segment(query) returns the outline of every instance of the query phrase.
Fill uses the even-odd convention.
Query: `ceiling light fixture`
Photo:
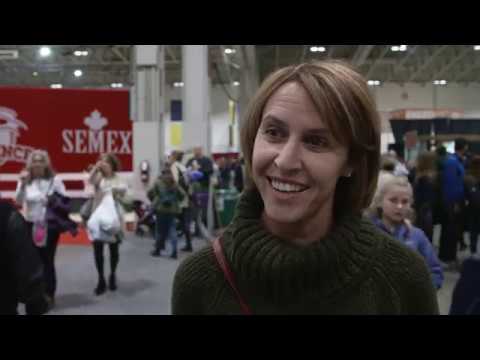
[[[326,50],[327,49],[323,46],[312,46],[311,48],[310,46],[310,51],[315,53],[316,52],[325,52]]]
[[[396,46],[392,46],[391,49],[392,52],[404,52],[408,50],[408,45],[394,45]]]
[[[47,57],[51,55],[51,49],[48,47],[42,47],[41,49],[40,47],[39,53],[41,57]]]

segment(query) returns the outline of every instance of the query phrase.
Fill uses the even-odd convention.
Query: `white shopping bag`
[[[108,192],[103,197],[101,202],[92,214],[87,223],[87,228],[89,236],[92,241],[99,240],[110,242],[116,242],[115,236],[121,231],[121,224],[119,216],[112,193]]]

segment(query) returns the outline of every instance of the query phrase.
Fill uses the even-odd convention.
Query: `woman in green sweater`
[[[331,60],[284,68],[269,76],[254,97],[248,109],[242,130],[242,145],[247,171],[252,180],[239,202],[233,222],[218,241],[186,259],[177,270],[173,287],[172,314],[438,314],[438,305],[428,269],[422,257],[378,230],[367,220],[362,219],[361,213],[370,203],[376,187],[380,155],[380,120],[365,79],[345,63]]]

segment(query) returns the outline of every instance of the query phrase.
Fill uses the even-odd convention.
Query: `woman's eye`
[[[278,139],[282,138],[283,134],[282,131],[276,128],[268,128],[264,130],[264,134],[268,137],[272,139]]]
[[[324,138],[319,136],[309,136],[304,139],[304,141],[305,143],[313,147],[327,147],[329,144],[327,140],[327,139]]]

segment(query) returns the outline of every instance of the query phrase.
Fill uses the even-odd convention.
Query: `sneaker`
[[[174,253],[168,257],[172,258],[170,259],[175,259],[175,261],[178,257],[177,258],[177,253]]]
[[[184,252],[193,252],[193,250],[192,246],[186,246],[182,248],[181,251]]]

